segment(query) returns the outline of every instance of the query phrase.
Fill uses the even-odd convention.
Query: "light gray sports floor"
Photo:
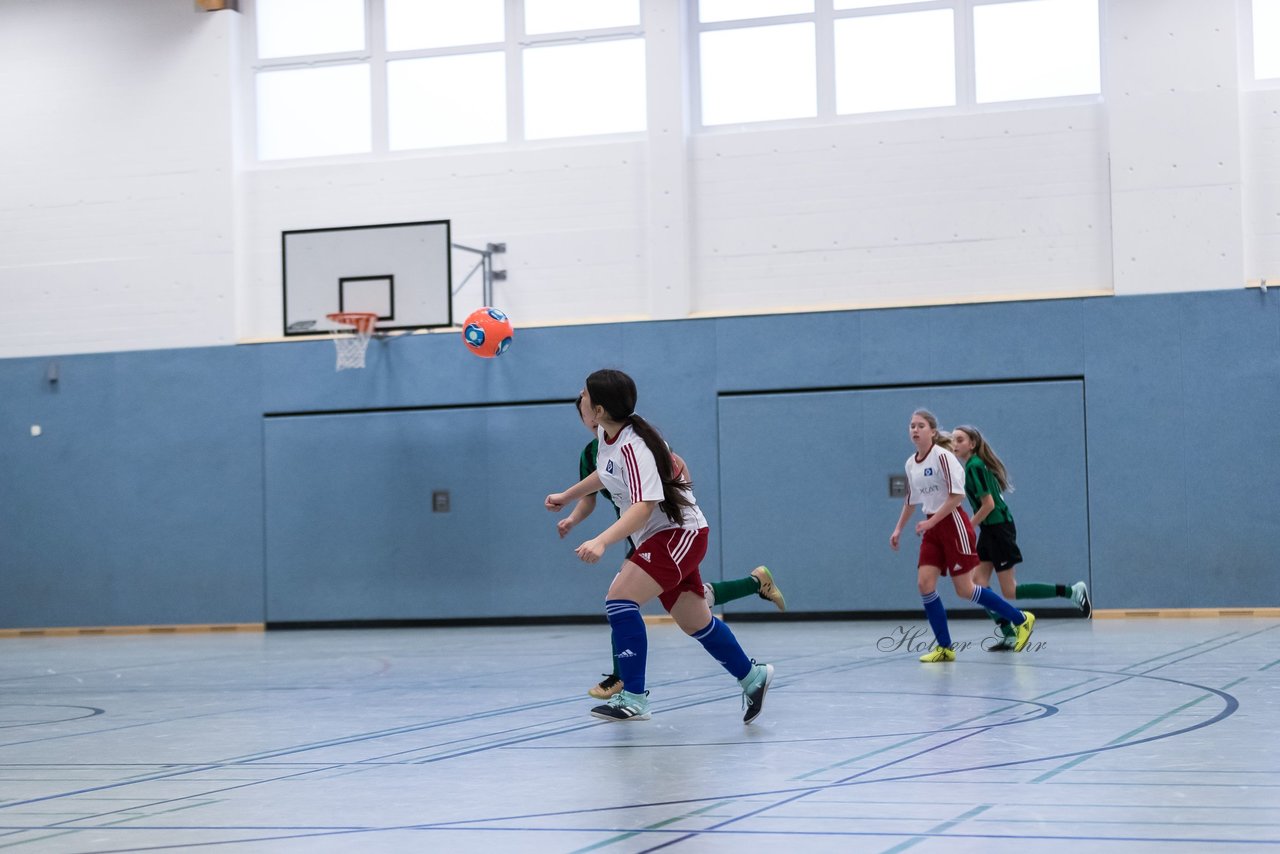
[[[43,853],[199,849],[278,852],[485,851],[861,852],[998,851],[1179,852],[1280,850],[1280,622],[1248,619],[1043,620],[1036,629],[1038,648],[1018,655],[970,649],[955,664],[923,665],[896,643],[901,625],[887,622],[739,622],[734,629],[751,655],[777,664],[777,677],[756,725],[743,727],[738,686],[672,625],[650,626],[652,721],[612,725],[589,718],[585,691],[609,657],[606,627],[466,628],[0,639],[0,849]],[[987,627],[976,621],[954,621],[956,640],[980,641]]]

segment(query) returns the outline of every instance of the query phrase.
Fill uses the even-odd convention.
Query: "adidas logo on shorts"
[[[639,553],[638,556],[646,561],[651,561],[651,553]]]

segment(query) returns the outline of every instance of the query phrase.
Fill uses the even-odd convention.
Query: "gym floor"
[[[953,664],[918,664],[928,627],[918,622],[731,622],[748,653],[778,668],[760,720],[744,728],[738,685],[670,623],[649,625],[652,721],[618,724],[591,719],[585,691],[608,666],[607,626],[445,628],[0,639],[0,849],[77,852],[208,850],[284,852],[485,851],[892,852],[967,851],[1185,852],[1280,850],[1280,621],[1248,618],[1041,620],[1027,652],[983,652],[988,622],[953,620],[954,639],[973,642]]]

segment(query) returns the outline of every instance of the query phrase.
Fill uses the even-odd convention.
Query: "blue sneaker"
[[[617,722],[637,720],[649,720],[651,716],[649,709],[648,691],[641,693],[634,693],[622,690],[609,699],[608,703],[596,707],[591,710],[591,715],[604,720]]]
[[[743,703],[746,711],[743,718],[744,724],[750,724],[762,713],[764,697],[772,681],[774,674],[774,667],[770,664],[758,665],[753,662],[752,669],[743,679],[739,680],[743,690]]]

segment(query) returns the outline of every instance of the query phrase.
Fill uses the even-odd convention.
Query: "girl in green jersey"
[[[1087,617],[1092,609],[1085,581],[1069,585],[1041,583],[1017,583],[1014,568],[1023,559],[1016,540],[1016,529],[1012,515],[1002,495],[1010,486],[1006,467],[976,427],[962,424],[952,431],[953,452],[965,466],[965,491],[973,510],[972,521],[979,530],[977,549],[980,562],[974,571],[974,583],[988,585],[993,569],[998,577],[1002,594],[1007,600],[1061,598],[1070,599]],[[1002,640],[988,648],[993,651],[1013,649],[1013,628],[1004,621],[993,616],[1002,633]]]

